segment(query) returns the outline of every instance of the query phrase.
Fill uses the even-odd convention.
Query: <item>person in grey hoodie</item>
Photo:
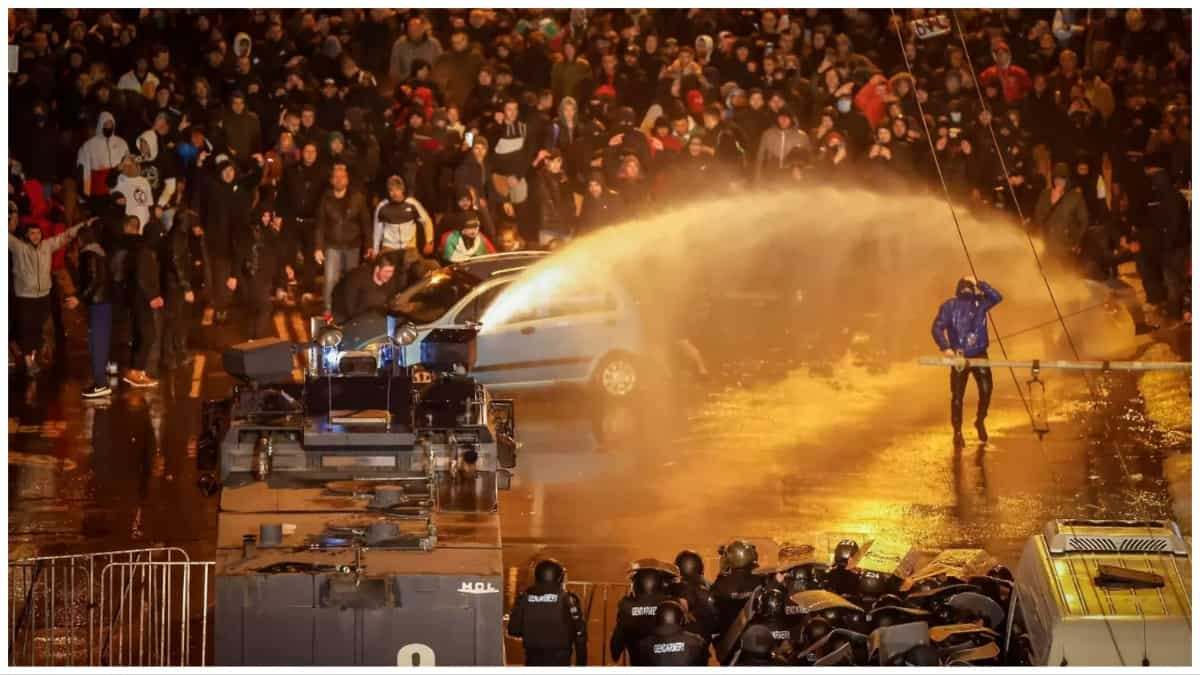
[[[781,108],[775,115],[775,125],[764,131],[758,146],[755,167],[755,182],[761,182],[765,176],[768,180],[775,176],[786,176],[791,168],[785,160],[794,149],[809,150],[810,146],[808,135],[797,126],[795,119],[787,108]]]
[[[10,219],[9,245],[13,267],[13,281],[16,304],[9,316],[18,318],[18,344],[24,356],[26,368],[30,375],[37,373],[36,355],[42,344],[43,326],[50,312],[51,276],[52,255],[72,240],[82,227],[95,221],[95,217],[85,223],[80,223],[57,235],[43,240],[43,231],[35,225],[26,227],[23,236],[18,236],[14,224]]]
[[[433,64],[442,53],[443,49],[438,39],[429,34],[429,27],[425,19],[419,16],[413,16],[408,19],[405,35],[397,39],[393,45],[389,66],[389,76],[394,84],[399,84],[410,76],[412,63],[418,59]]]

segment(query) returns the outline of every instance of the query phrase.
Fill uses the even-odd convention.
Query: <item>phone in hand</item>
[[[474,131],[467,131],[464,136],[464,140],[467,146],[469,147],[473,146],[474,136]]]

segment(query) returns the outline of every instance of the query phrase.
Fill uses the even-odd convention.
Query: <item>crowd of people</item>
[[[84,395],[105,396],[116,361],[133,387],[153,386],[159,373],[186,362],[188,328],[203,306],[221,323],[240,315],[247,338],[270,333],[270,308],[281,302],[334,316],[352,315],[430,270],[498,250],[552,249],[576,236],[676,204],[748,187],[833,185],[944,193],[969,210],[1015,220],[1042,238],[1056,258],[1098,280],[1113,279],[1119,262],[1136,260],[1148,303],[1174,319],[1190,319],[1190,14],[1188,10],[977,10],[949,11],[690,9],[624,10],[63,10],[9,10],[9,35],[20,56],[10,79],[10,299],[19,339],[9,348],[35,373],[50,324],[62,339],[62,310],[86,305],[95,384]]]

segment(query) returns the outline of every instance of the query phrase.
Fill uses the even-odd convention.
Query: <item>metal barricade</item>
[[[192,562],[184,550],[173,546],[72,555],[45,556],[9,561],[9,666],[32,666],[206,665],[212,562]],[[164,630],[133,632],[122,622],[137,611],[146,619],[158,619],[160,628],[168,624],[164,618],[174,611],[182,617],[168,623],[175,631],[181,622],[185,640],[164,640]],[[108,648],[109,640],[150,639],[162,640],[162,646],[155,652],[146,649],[139,664],[137,655]],[[150,605],[150,584],[155,584],[153,601]],[[180,569],[188,570],[180,578],[173,579]],[[148,602],[138,603],[144,593]]]
[[[112,563],[101,570],[98,612],[102,618],[100,653],[102,664],[113,666],[177,666],[206,665],[208,630],[208,596],[215,562],[210,561],[142,561]],[[198,661],[193,663],[192,655],[198,656]]]
[[[623,653],[617,663],[610,663],[609,642],[615,623],[617,609],[621,599],[629,592],[629,583],[603,582],[567,581],[566,586],[567,590],[573,592],[579,597],[587,620],[589,640],[588,651],[588,665],[598,665],[602,666],[617,665],[623,666],[628,665],[627,658]]]

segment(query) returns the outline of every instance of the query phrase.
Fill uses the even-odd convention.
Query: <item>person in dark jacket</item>
[[[1002,295],[987,283],[968,276],[959,280],[956,287],[956,295],[942,304],[932,324],[932,336],[939,349],[948,357],[987,358],[988,338],[988,312],[1002,301]],[[963,399],[968,379],[974,375],[978,391],[978,404],[975,426],[981,442],[987,442],[985,422],[993,386],[991,369],[987,365],[962,369],[952,368],[950,372],[951,402],[951,417],[955,444],[960,447],[964,442],[961,430]]]
[[[471,150],[459,165],[454,174],[454,180],[456,191],[468,190],[472,195],[479,209],[491,209],[493,214],[498,215],[502,212],[511,218],[515,212],[510,202],[496,191],[492,175],[491,161],[489,157],[490,143],[484,136],[476,136],[473,141]]]
[[[650,635],[642,639],[637,646],[638,662],[645,666],[660,667],[702,667],[708,665],[708,642],[702,637],[686,630],[684,625],[686,613],[681,604],[675,600],[666,600],[658,605],[655,616],[655,625]]]
[[[192,208],[181,207],[173,219],[163,247],[163,259],[166,314],[164,318],[162,345],[162,362],[168,369],[187,364],[191,359],[187,351],[187,334],[195,297],[192,281],[195,260],[192,252],[191,238],[200,236],[203,232],[198,215]]]
[[[210,300],[216,312],[218,323],[225,321],[232,296],[232,289],[229,282],[233,277],[231,265],[234,258],[235,231],[249,221],[254,187],[261,176],[263,159],[261,155],[255,155],[257,162],[249,172],[239,173],[237,166],[228,160],[217,164],[215,179],[207,175],[203,188],[204,207],[201,211],[205,232],[206,259],[210,264],[209,278]]]
[[[1044,236],[1048,248],[1058,260],[1073,260],[1082,252],[1083,236],[1089,225],[1089,215],[1083,193],[1079,188],[1069,185],[1070,167],[1064,162],[1058,162],[1054,168],[1052,183],[1044,189],[1035,206],[1032,223]]]
[[[509,635],[521,639],[524,649],[526,666],[570,666],[573,648],[575,655],[575,665],[587,666],[587,621],[577,594],[565,590],[565,570],[555,559],[543,559],[534,566],[534,582],[514,601],[507,630]]]
[[[340,324],[359,316],[371,310],[384,311],[393,295],[400,290],[395,282],[397,261],[392,253],[376,256],[374,264],[357,267],[347,272],[332,291],[332,303],[330,312],[334,322]]]
[[[79,239],[81,246],[79,257],[77,291],[74,302],[68,300],[69,307],[81,301],[87,308],[89,354],[93,379],[93,384],[82,392],[83,398],[96,398],[111,395],[111,389],[108,385],[106,368],[110,352],[113,322],[113,289],[108,257],[104,249],[99,243],[95,229],[90,226],[80,230]]]
[[[247,339],[257,339],[274,336],[272,323],[273,307],[272,301],[281,282],[288,257],[282,234],[282,217],[270,208],[264,208],[254,222],[247,227],[240,238],[237,250],[238,256],[234,266],[238,288],[242,296],[247,323]]]
[[[642,659],[642,654],[638,648],[643,639],[651,635],[655,627],[655,616],[659,605],[670,598],[663,579],[664,573],[655,569],[640,569],[633,573],[630,593],[620,600],[617,611],[616,624],[610,639],[610,654],[615,663],[623,652],[629,651],[629,665],[635,667],[647,665]]]
[[[575,212],[574,196],[564,169],[564,159],[561,150],[553,147],[541,163],[534,177],[534,187],[538,211],[536,241],[543,245],[551,239],[566,239],[574,230]]]
[[[263,150],[262,141],[261,124],[257,115],[246,108],[246,100],[244,94],[240,91],[234,91],[230,97],[229,108],[221,118],[221,125],[224,131],[225,141],[235,156],[240,159],[248,157]]]
[[[320,152],[316,144],[310,143],[303,146],[300,161],[284,171],[278,195],[277,208],[285,219],[285,233],[300,248],[303,269],[298,270],[302,289],[308,290],[318,271],[312,253],[316,248],[316,218],[318,205],[330,178],[329,166],[320,161]]]
[[[588,179],[586,191],[584,195],[579,220],[579,230],[584,233],[593,231],[614,223],[620,218],[620,206],[617,200],[617,195],[606,187],[603,174],[595,171]]]
[[[158,384],[158,380],[147,373],[147,368],[155,366],[152,360],[162,328],[162,311],[164,304],[158,248],[161,226],[157,220],[150,220],[139,237],[139,222],[136,216],[127,216],[124,221],[123,229],[126,236],[137,238],[131,253],[132,275],[130,286],[133,327],[134,350],[130,368],[122,380],[135,388],[152,387]]]
[[[324,305],[328,314],[333,311],[332,293],[335,287],[343,275],[358,266],[364,247],[369,245],[372,237],[372,214],[362,193],[351,189],[349,170],[345,164],[335,164],[332,169],[331,188],[322,197],[317,209],[316,246],[314,257],[317,263],[325,266]]]

